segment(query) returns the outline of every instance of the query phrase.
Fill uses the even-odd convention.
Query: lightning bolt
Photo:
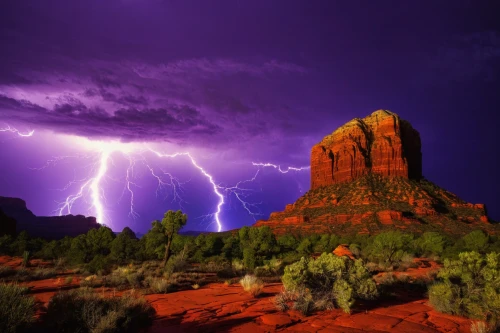
[[[290,166],[283,170],[280,165],[276,165],[271,163],[260,163],[252,162],[253,167],[254,166],[265,167],[271,167],[278,170],[281,173],[285,174],[289,172],[290,171],[301,171],[305,170],[310,169],[310,166],[298,167],[290,167]]]
[[[23,133],[17,129],[8,125],[6,126],[8,127],[0,128],[0,132],[9,132],[16,133],[18,136],[23,137],[32,137],[35,131],[34,130],[28,131],[30,132]]]
[[[209,181],[213,188],[214,193],[219,197],[219,200],[216,208],[216,212],[213,214],[217,227],[219,233],[222,229],[222,224],[220,218],[221,208],[225,202],[222,194],[219,190],[220,188],[215,182],[212,175],[211,175],[197,163],[190,153],[186,152],[170,154],[164,154],[156,151],[150,148],[150,151],[160,157],[174,158],[180,156],[187,156],[191,162],[193,166],[199,170]]]
[[[106,199],[102,184],[108,178],[113,179],[108,175],[110,163],[115,166],[113,158],[115,153],[120,153],[128,162],[124,179],[125,184],[123,193],[129,193],[130,199],[130,207],[129,216],[134,219],[140,216],[135,209],[135,197],[134,188],[141,188],[135,181],[135,169],[139,162],[157,182],[156,194],[157,198],[160,193],[167,186],[172,188],[173,200],[182,204],[182,183],[170,173],[149,163],[145,153],[150,152],[160,158],[170,158],[185,157],[208,181],[218,199],[214,212],[208,215],[213,217],[219,233],[223,228],[223,223],[221,219],[222,208],[226,202],[226,198],[233,194],[246,212],[254,218],[259,215],[258,208],[259,203],[252,203],[247,200],[248,195],[255,190],[245,187],[245,184],[256,182],[261,168],[271,167],[283,174],[293,171],[303,171],[310,167],[289,167],[285,168],[271,163],[260,163],[252,162],[252,166],[258,166],[257,172],[250,179],[239,181],[233,186],[224,186],[217,183],[212,175],[204,168],[198,162],[189,152],[178,152],[170,154],[160,152],[144,144],[126,144],[118,142],[103,142],[85,141],[84,145],[89,145],[98,154],[93,156],[89,154],[80,154],[54,157],[46,162],[43,166],[34,170],[41,170],[55,165],[67,159],[92,159],[86,168],[90,167],[89,177],[82,179],[70,181],[61,191],[67,190],[74,185],[79,183],[77,192],[69,195],[60,203],[56,212],[60,215],[71,214],[75,202],[90,197],[89,210],[93,210],[98,223],[104,224],[108,219],[105,210]],[[12,132],[24,137],[32,136],[35,132],[22,133],[13,127],[9,126],[0,130]]]

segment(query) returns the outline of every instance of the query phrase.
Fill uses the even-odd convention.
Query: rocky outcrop
[[[371,173],[387,176],[400,176],[415,179],[421,179],[421,145],[419,133],[407,122],[401,119],[394,113],[384,110],[377,110],[367,117],[362,119],[356,118],[339,128],[313,147],[311,153],[311,189],[343,182],[348,182]]]
[[[467,203],[455,195],[435,185],[422,177],[422,159],[419,134],[411,125],[390,111],[378,110],[366,118],[353,120],[341,127],[312,148],[311,157],[311,189],[294,203],[286,206],[284,211],[271,213],[268,220],[257,221],[256,226],[269,226],[277,233],[305,233],[368,234],[375,233],[388,229],[399,229],[413,232],[432,231],[463,234],[479,228],[491,233],[496,233],[497,225],[489,223],[485,205]]]
[[[355,257],[352,252],[349,248],[347,244],[340,244],[334,249],[332,253],[339,257],[346,256],[354,260],[355,258]]]
[[[5,215],[17,221],[16,232],[27,231],[30,236],[48,239],[60,239],[66,236],[74,237],[81,234],[86,233],[91,229],[100,227],[95,217],[86,217],[82,215],[71,215],[59,216],[39,217],[35,215],[28,209],[24,200],[18,198],[0,197],[0,208]]]

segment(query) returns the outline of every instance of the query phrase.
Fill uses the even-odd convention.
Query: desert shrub
[[[28,251],[24,251],[22,257],[22,266],[24,267],[28,267],[30,262],[30,252]]]
[[[99,287],[103,285],[103,282],[101,278],[100,278],[96,275],[90,275],[80,281],[80,286],[83,287],[87,287],[92,288]]]
[[[296,251],[300,254],[302,255],[306,255],[312,253],[313,251],[313,244],[309,238],[304,238],[299,244],[297,247]]]
[[[4,236],[0,236],[0,254],[11,254],[11,248],[13,241],[13,239],[11,235],[2,235]]]
[[[300,260],[302,256],[299,253],[295,252],[290,252],[283,254],[281,257],[284,265],[291,264]]]
[[[110,259],[109,258],[102,255],[98,254],[86,265],[86,269],[91,273],[95,274],[96,273],[106,273],[110,271],[112,264]]]
[[[483,253],[487,250],[489,241],[489,237],[487,234],[480,230],[475,230],[466,235],[462,238],[464,242],[465,248],[469,251],[473,251]]]
[[[358,258],[361,253],[361,250],[360,245],[354,243],[349,245],[349,249],[354,256]],[[330,250],[329,252],[331,252]]]
[[[10,333],[19,331],[20,329],[28,327],[34,320],[35,310],[35,302],[34,298],[28,295],[28,288],[23,287],[13,284],[0,284],[0,332]]]
[[[377,288],[375,283],[365,266],[362,260],[352,260],[346,257],[338,257],[330,253],[329,254],[323,253],[318,259],[304,258],[294,264],[286,266],[282,279],[285,289],[292,292],[300,292],[306,289],[310,290],[313,300],[331,294],[335,301],[336,305],[348,313],[356,298],[363,299],[373,299],[378,295]]]
[[[134,297],[134,295],[126,295],[122,297],[116,297],[106,298],[96,293],[92,289],[84,288],[77,290],[66,291],[60,292],[53,296],[48,305],[46,314],[44,315],[43,322],[46,323],[48,331],[61,332],[107,332],[136,332],[152,323],[155,312],[154,308],[143,298]]]
[[[171,284],[168,279],[162,278],[146,278],[146,283],[153,293],[158,294],[163,294],[168,292],[171,288]]]
[[[165,267],[164,271],[168,274],[171,274],[175,272],[182,272],[186,271],[189,265],[186,258],[187,254],[184,250],[182,252],[176,255],[171,256]]]
[[[285,312],[286,311],[290,308],[289,303],[293,302],[296,298],[296,293],[290,292],[289,292],[285,290],[280,293],[276,295],[274,299],[274,303],[276,307],[279,311]]]
[[[382,273],[382,274],[377,280],[377,282],[381,285],[386,286],[390,286],[396,283],[397,281],[397,280],[396,276],[392,273],[386,272],[388,273]]]
[[[470,329],[471,333],[488,333],[492,331],[485,322],[477,321],[472,323],[471,324]]]
[[[241,260],[237,259],[233,259],[231,265],[232,265],[232,269],[237,272],[241,272],[243,271],[245,267],[243,262]]]
[[[31,274],[31,280],[39,280],[48,279],[53,277],[57,275],[57,271],[55,269],[51,268],[36,268]]]
[[[0,266],[0,278],[3,278],[12,276],[16,274],[16,271],[12,268],[9,266]]]
[[[240,284],[243,288],[245,292],[247,292],[251,294],[255,297],[259,295],[262,291],[264,284],[260,279],[255,276],[246,274],[240,281]]]
[[[252,270],[255,268],[256,264],[255,250],[251,248],[244,248],[243,253],[243,263],[246,269]]]
[[[403,271],[407,270],[409,268],[415,268],[419,265],[414,262],[414,257],[412,254],[408,253],[405,252],[401,257],[398,266],[398,270]]]
[[[143,271],[136,271],[131,267],[119,267],[114,270],[111,274],[107,276],[105,281],[107,286],[114,287],[121,289],[125,289],[128,287],[140,287],[141,283],[144,279]]]
[[[306,316],[315,310],[330,310],[335,308],[335,301],[332,292],[320,293],[312,293],[307,289],[301,289],[293,292],[285,290],[274,297],[274,304],[278,310],[284,312],[291,308],[300,312]]]
[[[27,281],[31,280],[31,272],[27,269],[23,267],[17,270],[16,269],[16,274],[14,279],[18,281]]]
[[[482,255],[476,252],[465,252],[459,254],[459,260],[445,260],[444,264],[444,268],[439,271],[438,276],[440,281],[429,287],[429,299],[434,308],[439,311],[456,315],[460,315],[482,320],[489,320],[494,326],[498,323],[500,319],[500,254],[493,252],[487,255]]]
[[[311,313],[314,309],[314,300],[312,295],[310,291],[302,289],[298,292],[294,302],[293,305],[293,309],[298,311],[302,313],[303,315],[307,315]]]
[[[425,256],[427,257],[433,255],[439,255],[443,252],[445,245],[445,238],[437,232],[424,232],[419,238],[414,241],[414,248],[416,252],[419,256]]]

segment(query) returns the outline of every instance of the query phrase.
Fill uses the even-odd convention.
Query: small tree
[[[409,243],[411,242],[412,236],[407,234],[402,233],[397,231],[390,231],[378,234],[374,239],[369,256],[369,260],[373,260],[385,265],[393,265],[398,263],[404,255]]]
[[[171,254],[170,249],[174,235],[186,224],[187,220],[187,215],[182,213],[183,212],[179,210],[175,212],[170,210],[165,213],[161,223],[157,221],[159,223],[153,223],[153,227],[159,228],[166,237],[165,250],[163,264],[165,266]]]

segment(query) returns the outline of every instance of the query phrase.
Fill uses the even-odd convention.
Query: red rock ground
[[[426,304],[426,299],[413,299],[404,296],[399,300],[388,302],[384,301],[373,304],[359,304],[351,315],[346,314],[339,310],[319,312],[307,317],[292,310],[286,313],[278,312],[273,303],[273,296],[282,290],[282,284],[271,284],[266,286],[262,297],[254,298],[243,292],[239,285],[226,286],[221,284],[213,284],[201,289],[161,295],[150,295],[146,297],[153,305],[157,311],[158,318],[148,332],[250,332],[254,333],[278,331],[295,332],[470,332],[470,320],[438,313]]]
[[[281,331],[288,332],[444,332],[470,332],[470,320],[436,312],[427,303],[427,299],[404,288],[395,291],[395,296],[390,299],[386,299],[356,304],[351,316],[339,310],[318,312],[306,317],[295,311],[281,312],[277,311],[273,302],[274,296],[282,290],[282,285],[278,283],[269,284],[265,286],[263,293],[257,299],[244,292],[239,284],[228,285],[216,283],[193,290],[165,294],[146,295],[146,299],[154,306],[157,312],[157,317],[152,326],[144,332],[150,333],[169,332],[249,332],[253,333]],[[57,291],[78,287],[80,278],[76,275],[70,285],[64,282],[65,275],[51,279],[28,282],[24,284],[31,287],[31,292],[40,304],[46,305],[49,300]],[[427,261],[416,268],[404,272],[412,277],[426,276],[428,272],[439,268],[435,263]],[[7,265],[17,268],[22,261],[18,258],[0,257],[0,265]],[[102,291],[108,295],[112,293],[111,289]]]

